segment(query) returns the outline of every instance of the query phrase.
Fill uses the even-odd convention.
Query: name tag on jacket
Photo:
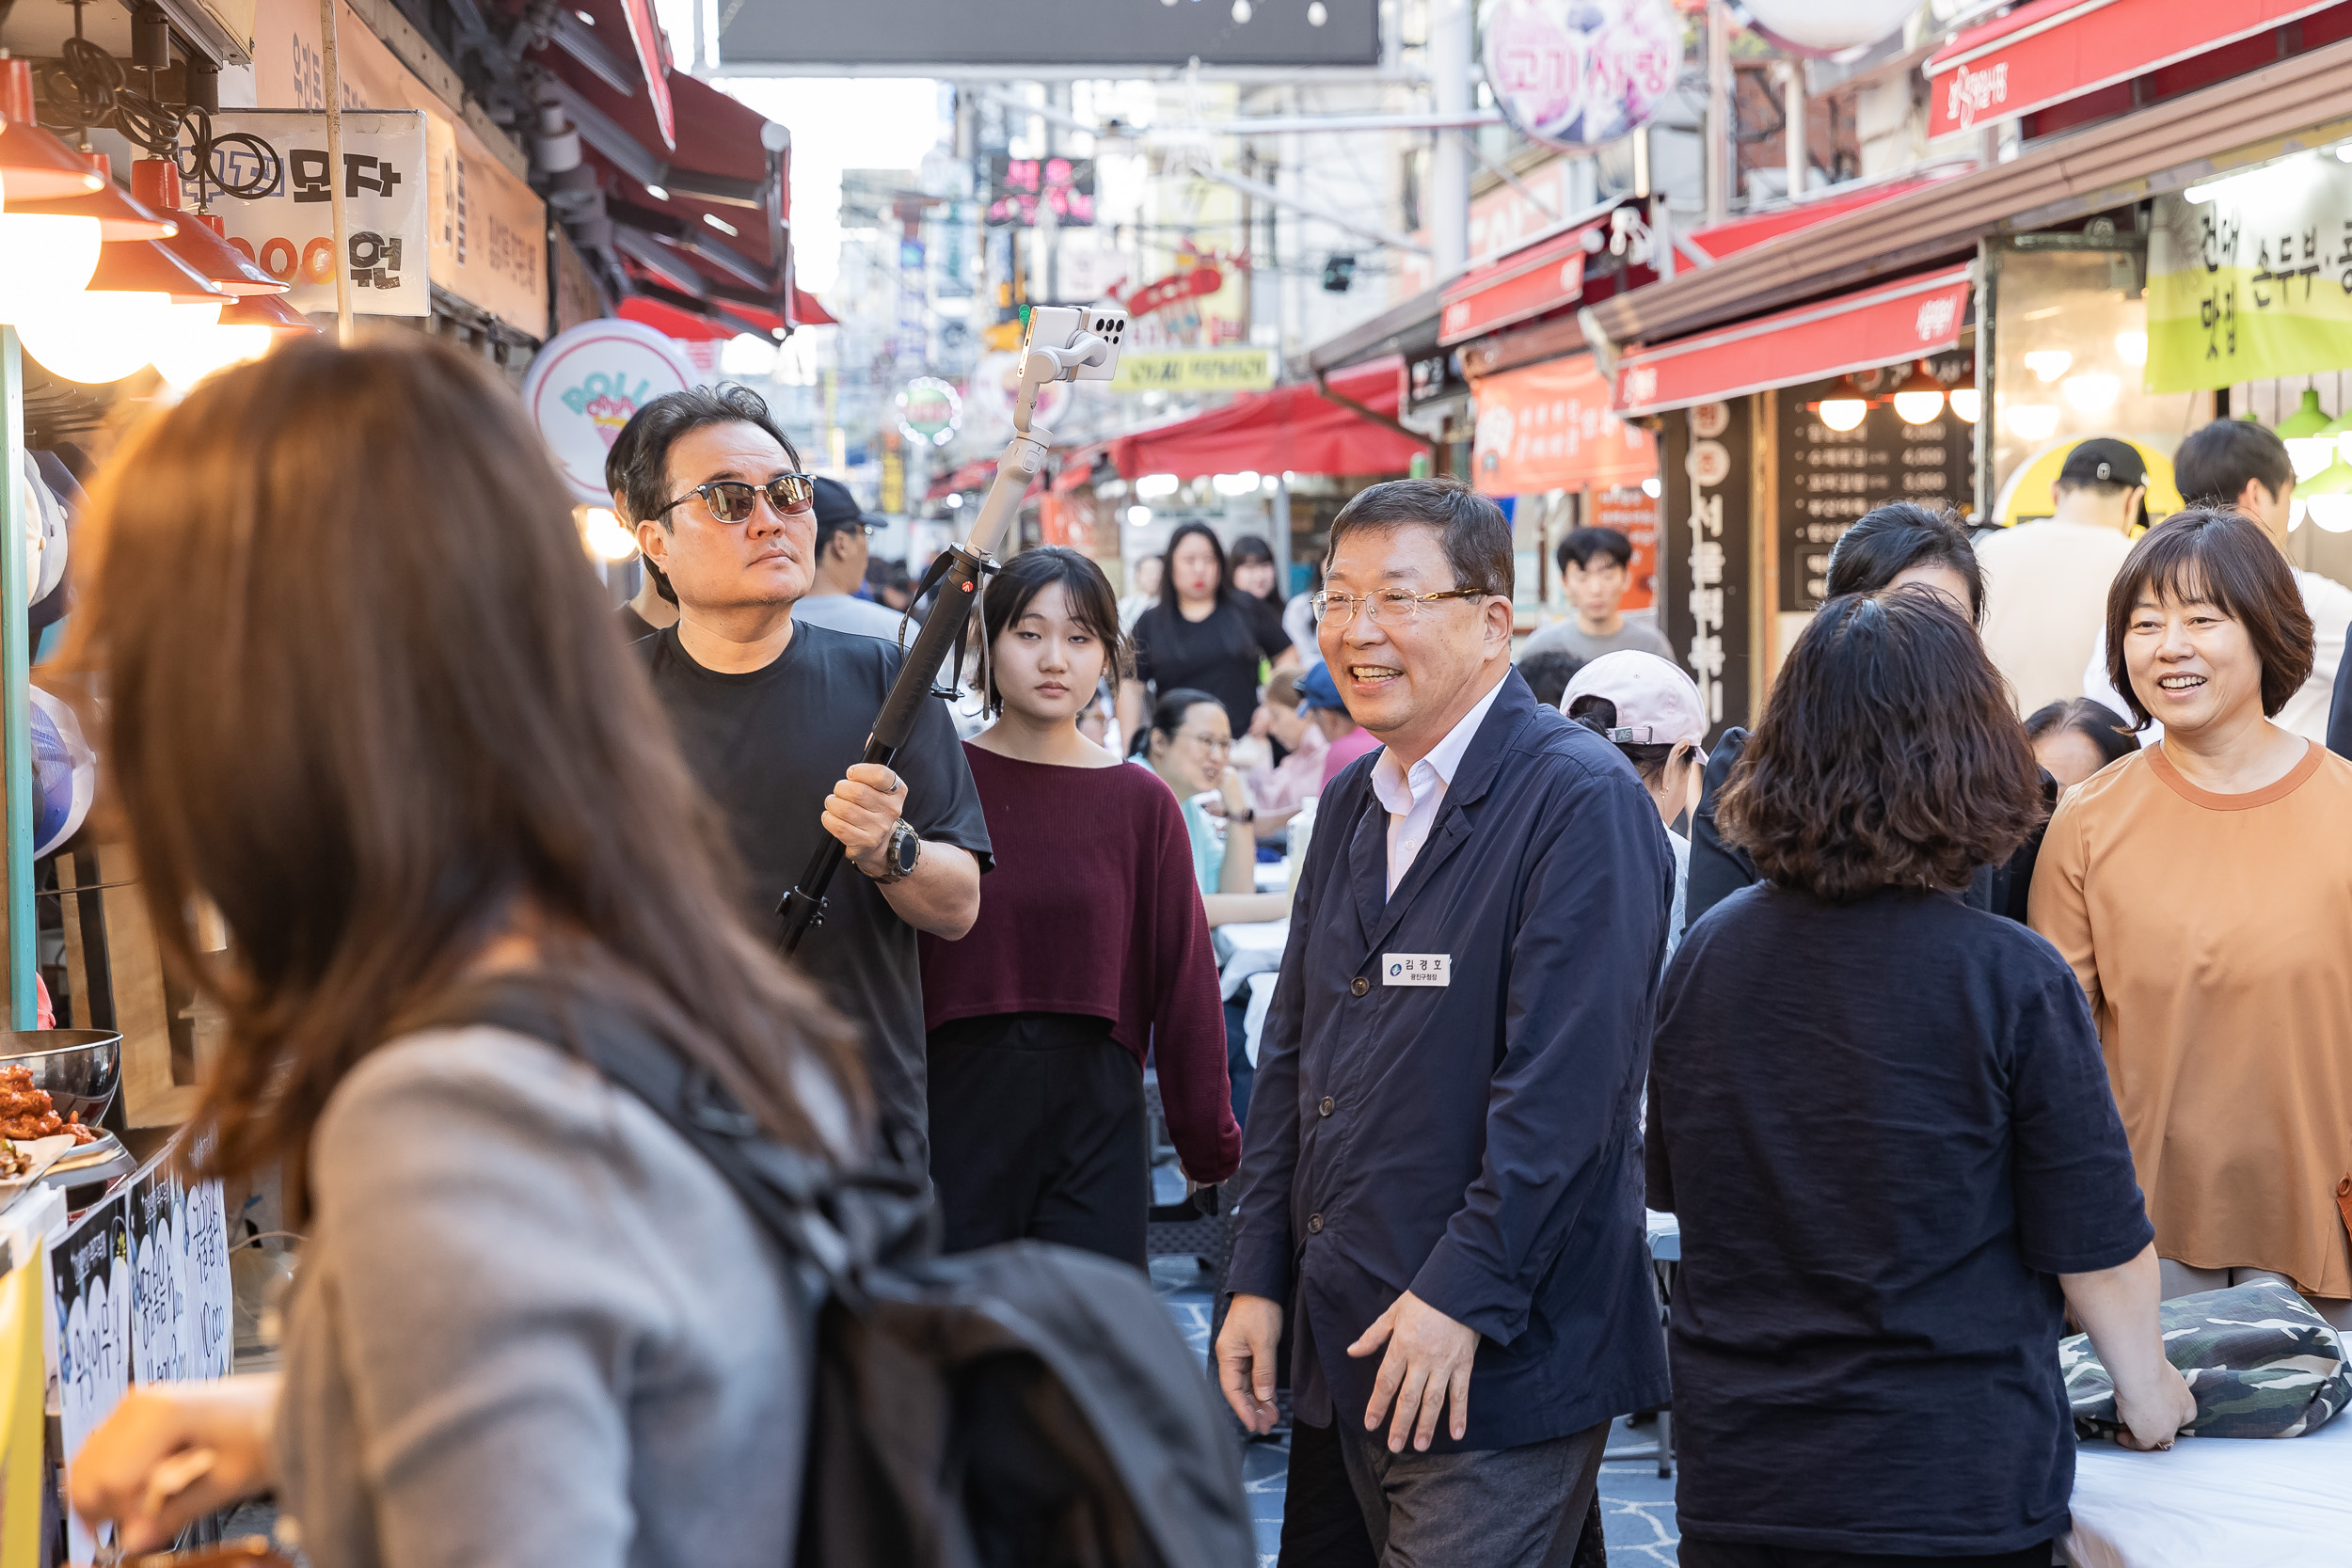
[[[1450,954],[1384,954],[1381,959],[1383,984],[1391,986],[1447,987],[1450,983]]]

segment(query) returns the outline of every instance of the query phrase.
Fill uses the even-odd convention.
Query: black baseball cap
[[[2110,437],[2090,437],[2077,444],[2064,461],[2058,483],[2067,485],[2105,483],[2145,488],[2150,483],[2143,455],[2127,442]]]
[[[820,545],[834,533],[858,525],[882,526],[882,519],[866,516],[847,486],[836,480],[820,476],[814,479],[814,510],[817,521],[817,537]]]

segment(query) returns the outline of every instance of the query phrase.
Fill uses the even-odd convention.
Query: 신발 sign
[[[331,186],[340,180],[346,201],[354,310],[362,314],[424,316],[431,312],[428,270],[427,135],[424,114],[417,111],[345,111],[341,168],[330,167],[324,112],[296,110],[224,110],[213,117],[215,187],[206,192],[230,243],[272,277],[294,285],[285,302],[300,311],[335,310]],[[229,195],[222,186],[268,181],[264,194],[246,199]]]

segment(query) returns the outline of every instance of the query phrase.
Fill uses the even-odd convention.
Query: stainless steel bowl
[[[77,1115],[81,1123],[94,1128],[112,1101],[119,1086],[121,1037],[118,1032],[103,1030],[55,1029],[35,1031],[0,1031],[0,1069],[21,1066],[30,1069],[34,1086],[50,1093],[56,1115],[61,1118]]]

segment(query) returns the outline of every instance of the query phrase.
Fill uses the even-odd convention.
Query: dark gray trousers
[[[1386,1445],[1386,1428],[1371,1433],[1343,1421],[1340,1423],[1347,1472],[1381,1568],[1569,1568],[1593,1498],[1610,1426],[1606,1421],[1580,1433],[1507,1449],[1391,1454]]]

